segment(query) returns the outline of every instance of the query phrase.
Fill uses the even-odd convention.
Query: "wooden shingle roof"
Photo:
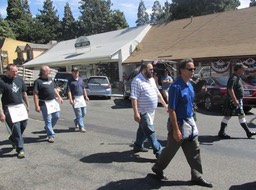
[[[152,27],[139,45],[137,49],[124,63],[140,62],[142,60],[147,59],[154,60],[160,58],[166,58],[174,60],[182,59],[187,57],[203,59],[206,58],[222,57],[237,56],[247,56],[256,55],[256,6],[248,8],[212,14],[204,16],[194,17],[170,22],[167,24],[158,25]]]

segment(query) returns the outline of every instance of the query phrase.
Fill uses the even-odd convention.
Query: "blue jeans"
[[[16,152],[18,153],[23,150],[24,150],[23,144],[24,144],[22,135],[25,130],[26,126],[27,126],[27,122],[28,120],[19,121],[19,122],[12,123],[11,118],[9,112],[10,111],[5,111],[6,120],[6,124],[7,122],[9,128],[11,129],[12,133],[10,136],[11,141],[12,140],[16,147]]]
[[[60,117],[59,112],[55,112],[50,114],[47,114],[47,110],[46,105],[42,105],[44,106],[40,106],[42,114],[45,124],[45,128],[47,135],[48,138],[55,137],[55,133],[53,129],[53,128],[57,122],[59,118]]]
[[[83,129],[85,125],[84,122],[83,118],[85,115],[86,111],[86,107],[83,107],[79,108],[73,108],[75,113],[76,118],[74,119],[75,125],[78,125],[81,130],[82,127]]]
[[[154,125],[150,124],[150,120],[148,114],[141,114],[141,121],[140,119],[139,127],[137,131],[136,141],[135,141],[134,145],[139,148],[143,148],[144,146],[144,142],[147,138],[151,144],[152,148],[153,148],[153,152],[156,156],[160,155],[163,148],[161,144],[158,141],[156,137],[156,135],[154,129]]]

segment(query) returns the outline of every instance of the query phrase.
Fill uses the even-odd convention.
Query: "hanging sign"
[[[230,62],[225,62],[221,60],[216,61],[218,62],[211,62],[211,67],[214,71],[218,73],[222,73],[226,72],[229,68],[230,66]]]
[[[248,59],[244,61],[243,60],[243,64],[247,66],[248,68],[247,67],[246,71],[251,72],[255,72],[256,70],[256,61],[254,59],[250,58]]]

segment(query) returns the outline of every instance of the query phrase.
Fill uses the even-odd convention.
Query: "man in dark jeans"
[[[28,117],[26,111],[29,111],[29,104],[27,95],[26,90],[27,90],[24,82],[18,75],[18,71],[17,66],[13,64],[9,64],[6,68],[6,75],[2,79],[5,86],[1,85],[2,96],[1,97],[4,111],[0,115],[0,120],[4,122],[5,120],[11,130],[11,134],[9,138],[12,144],[16,149],[18,159],[19,158],[24,158],[25,156],[24,148],[23,143],[23,139],[22,135],[27,125]],[[23,100],[27,106],[24,108]]]
[[[256,131],[250,131],[247,124],[243,108],[243,96],[244,91],[240,76],[245,72],[246,66],[241,63],[237,63],[234,67],[234,72],[230,77],[227,84],[227,88],[228,90],[226,103],[224,110],[224,116],[221,122],[221,126],[219,131],[218,136],[223,139],[230,139],[230,136],[225,133],[225,129],[227,126],[229,119],[233,116],[238,116],[239,122],[241,126],[245,131],[248,138],[250,138],[254,135],[256,135]]]

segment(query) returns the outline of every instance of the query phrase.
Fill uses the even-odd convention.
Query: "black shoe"
[[[167,181],[168,180],[167,176],[165,176],[163,171],[160,171],[156,169],[153,167],[152,166],[152,171],[156,174],[156,178],[163,181]]]
[[[247,133],[247,137],[250,138],[255,135],[256,135],[256,132],[254,131],[251,132],[251,131]]]
[[[230,139],[231,137],[225,133],[220,133],[219,131],[218,136],[219,138],[224,139]]]
[[[196,185],[212,188],[213,186],[213,184],[207,181],[201,177],[200,178],[195,180],[191,180],[192,185]]]
[[[134,146],[133,150],[135,153],[142,152],[148,152],[148,149],[146,149],[142,147],[143,148],[139,148],[135,146]]]

